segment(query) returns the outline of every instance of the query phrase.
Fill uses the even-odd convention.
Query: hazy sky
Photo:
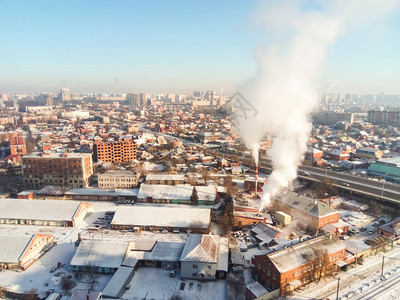
[[[182,92],[212,89],[218,92],[223,88],[227,91],[234,90],[237,85],[254,75],[257,70],[255,50],[260,43],[268,47],[269,37],[254,20],[260,9],[268,9],[268,4],[260,6],[256,1],[218,1],[214,0],[156,1],[108,1],[72,0],[26,1],[0,0],[0,92],[53,92],[63,87],[70,87],[72,92]],[[327,92],[378,93],[400,93],[400,10],[396,8],[383,18],[353,30],[346,31],[329,50],[323,81]],[[320,10],[320,1],[306,1],[303,10]]]

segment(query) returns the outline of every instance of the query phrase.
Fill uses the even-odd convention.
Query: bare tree
[[[32,289],[31,289],[27,292],[25,294],[25,300],[34,300],[38,299],[38,290],[34,288]]]
[[[329,259],[328,250],[324,249],[313,248],[308,255],[306,255],[307,260],[309,263],[305,267],[301,269],[302,274],[301,278],[300,278],[302,282],[311,282],[316,280],[319,282],[323,275],[328,271],[329,263]]]
[[[203,168],[201,171],[201,175],[204,180],[205,184],[206,185],[207,185],[207,181],[211,178],[210,173],[207,169]]]
[[[66,295],[69,295],[69,291],[75,287],[77,285],[75,281],[69,276],[63,276],[61,279],[61,288],[65,291]]]
[[[202,233],[204,230],[204,226],[203,228],[204,224],[202,222],[198,221],[192,221],[189,225],[188,227],[191,234],[192,233]]]

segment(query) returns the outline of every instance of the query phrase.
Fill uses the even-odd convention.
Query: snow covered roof
[[[259,282],[255,281],[255,282],[249,284],[245,287],[256,297],[259,297],[269,292],[268,291],[268,290],[263,287]]]
[[[161,185],[153,184],[155,185],[147,184],[142,184],[139,190],[138,195],[138,199],[146,199],[147,197],[151,197],[154,199],[166,199],[175,200],[173,199],[182,200],[189,200],[192,194],[193,190],[193,186],[187,185]],[[215,201],[216,193],[216,186],[196,186],[197,195],[199,200],[208,201]]]
[[[162,181],[168,180],[183,181],[185,176],[184,175],[174,174],[148,174],[146,177],[146,181],[149,180],[164,180]]]
[[[122,290],[125,290],[125,285],[131,276],[134,271],[134,269],[130,267],[126,267],[122,266],[118,268],[118,269],[106,286],[103,291],[103,296],[113,298],[119,298]]]
[[[64,194],[67,195],[94,195],[113,196],[137,196],[138,192],[138,189],[110,189],[90,188],[77,188],[75,189],[71,189]]]
[[[21,257],[29,243],[34,237],[34,235],[30,236],[30,235],[21,236],[9,235],[0,235],[0,243],[1,247],[0,256],[0,263],[18,263]]]
[[[219,246],[219,242],[220,236],[210,235],[191,234],[188,238],[184,249],[181,256],[181,261],[188,261],[201,262],[216,263],[218,262]]]
[[[37,200],[15,199],[0,199],[0,219],[18,219],[35,220],[58,221],[72,220],[77,210],[82,202],[74,201],[52,200]]]
[[[121,265],[126,266],[135,267],[136,263],[140,260],[162,261],[165,262],[178,262],[181,256],[182,251],[183,251],[185,244],[184,242],[175,242],[157,241],[154,247],[151,251],[130,251],[127,257]]]
[[[210,216],[211,210],[206,208],[186,207],[177,207],[134,206],[130,207],[122,207],[118,208],[111,223],[113,225],[122,225],[145,226],[171,227],[180,228],[188,228],[192,222],[198,223],[203,228],[208,228],[210,220]]]
[[[129,242],[125,241],[107,240],[82,240],[74,256],[71,261],[70,265],[80,266],[106,267],[111,268],[118,268],[121,264],[125,257],[127,250]]]
[[[101,177],[134,177],[135,175],[132,171],[128,170],[109,170],[97,176],[100,178]]]
[[[280,273],[284,273],[291,270],[295,269],[310,262],[308,257],[312,254],[314,249],[323,250],[327,250],[328,254],[337,252],[346,249],[345,244],[340,240],[335,237],[330,238],[326,236],[320,236],[295,245],[279,251],[269,254],[268,256]]]

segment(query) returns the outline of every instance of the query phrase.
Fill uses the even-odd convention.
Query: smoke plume
[[[252,150],[254,159],[258,164],[258,144],[263,134],[267,133],[273,137],[273,146],[268,149],[267,153],[272,162],[274,169],[268,179],[268,183],[263,187],[264,195],[260,205],[260,210],[265,209],[269,204],[271,198],[289,185],[297,176],[297,168],[301,161],[306,150],[308,138],[311,131],[310,115],[317,106],[319,98],[318,86],[323,85],[321,81],[322,71],[328,49],[338,35],[345,31],[346,27],[363,24],[373,13],[373,18],[386,13],[396,2],[389,1],[384,4],[370,1],[330,1],[315,2],[285,1],[274,2],[268,1],[262,3],[255,18],[257,27],[262,31],[267,28],[267,34],[262,38],[268,42],[266,46],[262,44],[256,49],[256,56],[258,64],[258,71],[255,77],[248,81],[238,90],[257,112],[256,116],[252,117],[241,118],[238,130],[247,147]],[[303,6],[310,3],[319,5],[314,9]]]

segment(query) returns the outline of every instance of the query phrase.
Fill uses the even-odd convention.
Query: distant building
[[[71,96],[70,89],[68,88],[63,88],[60,90],[59,97],[62,101],[69,101],[71,100]]]
[[[273,290],[280,289],[280,294],[284,295],[293,290],[305,284],[318,279],[319,277],[333,272],[342,266],[347,265],[344,261],[346,247],[342,241],[335,237],[320,236],[320,237],[310,239],[287,248],[264,255],[255,255],[252,262],[254,264],[253,273],[257,281],[263,285]]]
[[[27,235],[18,236],[18,235],[13,234],[11,235],[0,235],[0,243],[1,247],[0,256],[0,270],[5,269],[20,269],[25,270],[45,252],[54,242],[54,237],[50,235],[41,234]]]
[[[38,100],[40,103],[40,105],[51,106],[55,105],[54,104],[53,101],[53,97],[52,93],[43,93],[38,96]]]
[[[373,160],[377,159],[377,160],[381,159],[383,154],[382,151],[376,148],[358,148],[355,153],[355,156],[359,158],[363,158],[371,160]]]
[[[226,278],[228,270],[228,254],[229,250],[228,245],[228,239],[226,238],[215,235],[210,235],[190,234],[187,240],[180,259],[181,269],[181,278],[184,279],[212,280]]]
[[[97,161],[117,163],[126,162],[130,162],[137,159],[137,148],[136,143],[131,140],[122,140],[120,141],[113,141],[109,142],[105,141],[98,141],[94,143],[94,154]]]
[[[22,156],[26,154],[26,147],[24,139],[22,136],[15,136],[17,137],[12,137],[10,140],[10,147],[11,155],[18,155]]]
[[[131,171],[127,170],[110,170],[98,176],[98,184],[99,188],[110,189],[117,189],[115,188],[121,189],[130,188],[134,187],[138,185],[138,178],[141,174],[136,174]]]
[[[171,174],[148,174],[146,177],[146,184],[155,185],[174,185],[183,184],[184,182],[185,176],[176,174],[177,175]]]
[[[400,124],[400,111],[368,111],[368,122],[372,123],[373,124],[380,125],[384,124],[393,125]]]
[[[44,153],[34,152],[30,154],[22,157],[22,164],[23,182],[28,189],[32,188],[33,189],[41,188],[47,185],[66,186],[81,188],[85,188],[89,187],[92,177],[93,172],[92,163],[92,157],[90,153]]]

